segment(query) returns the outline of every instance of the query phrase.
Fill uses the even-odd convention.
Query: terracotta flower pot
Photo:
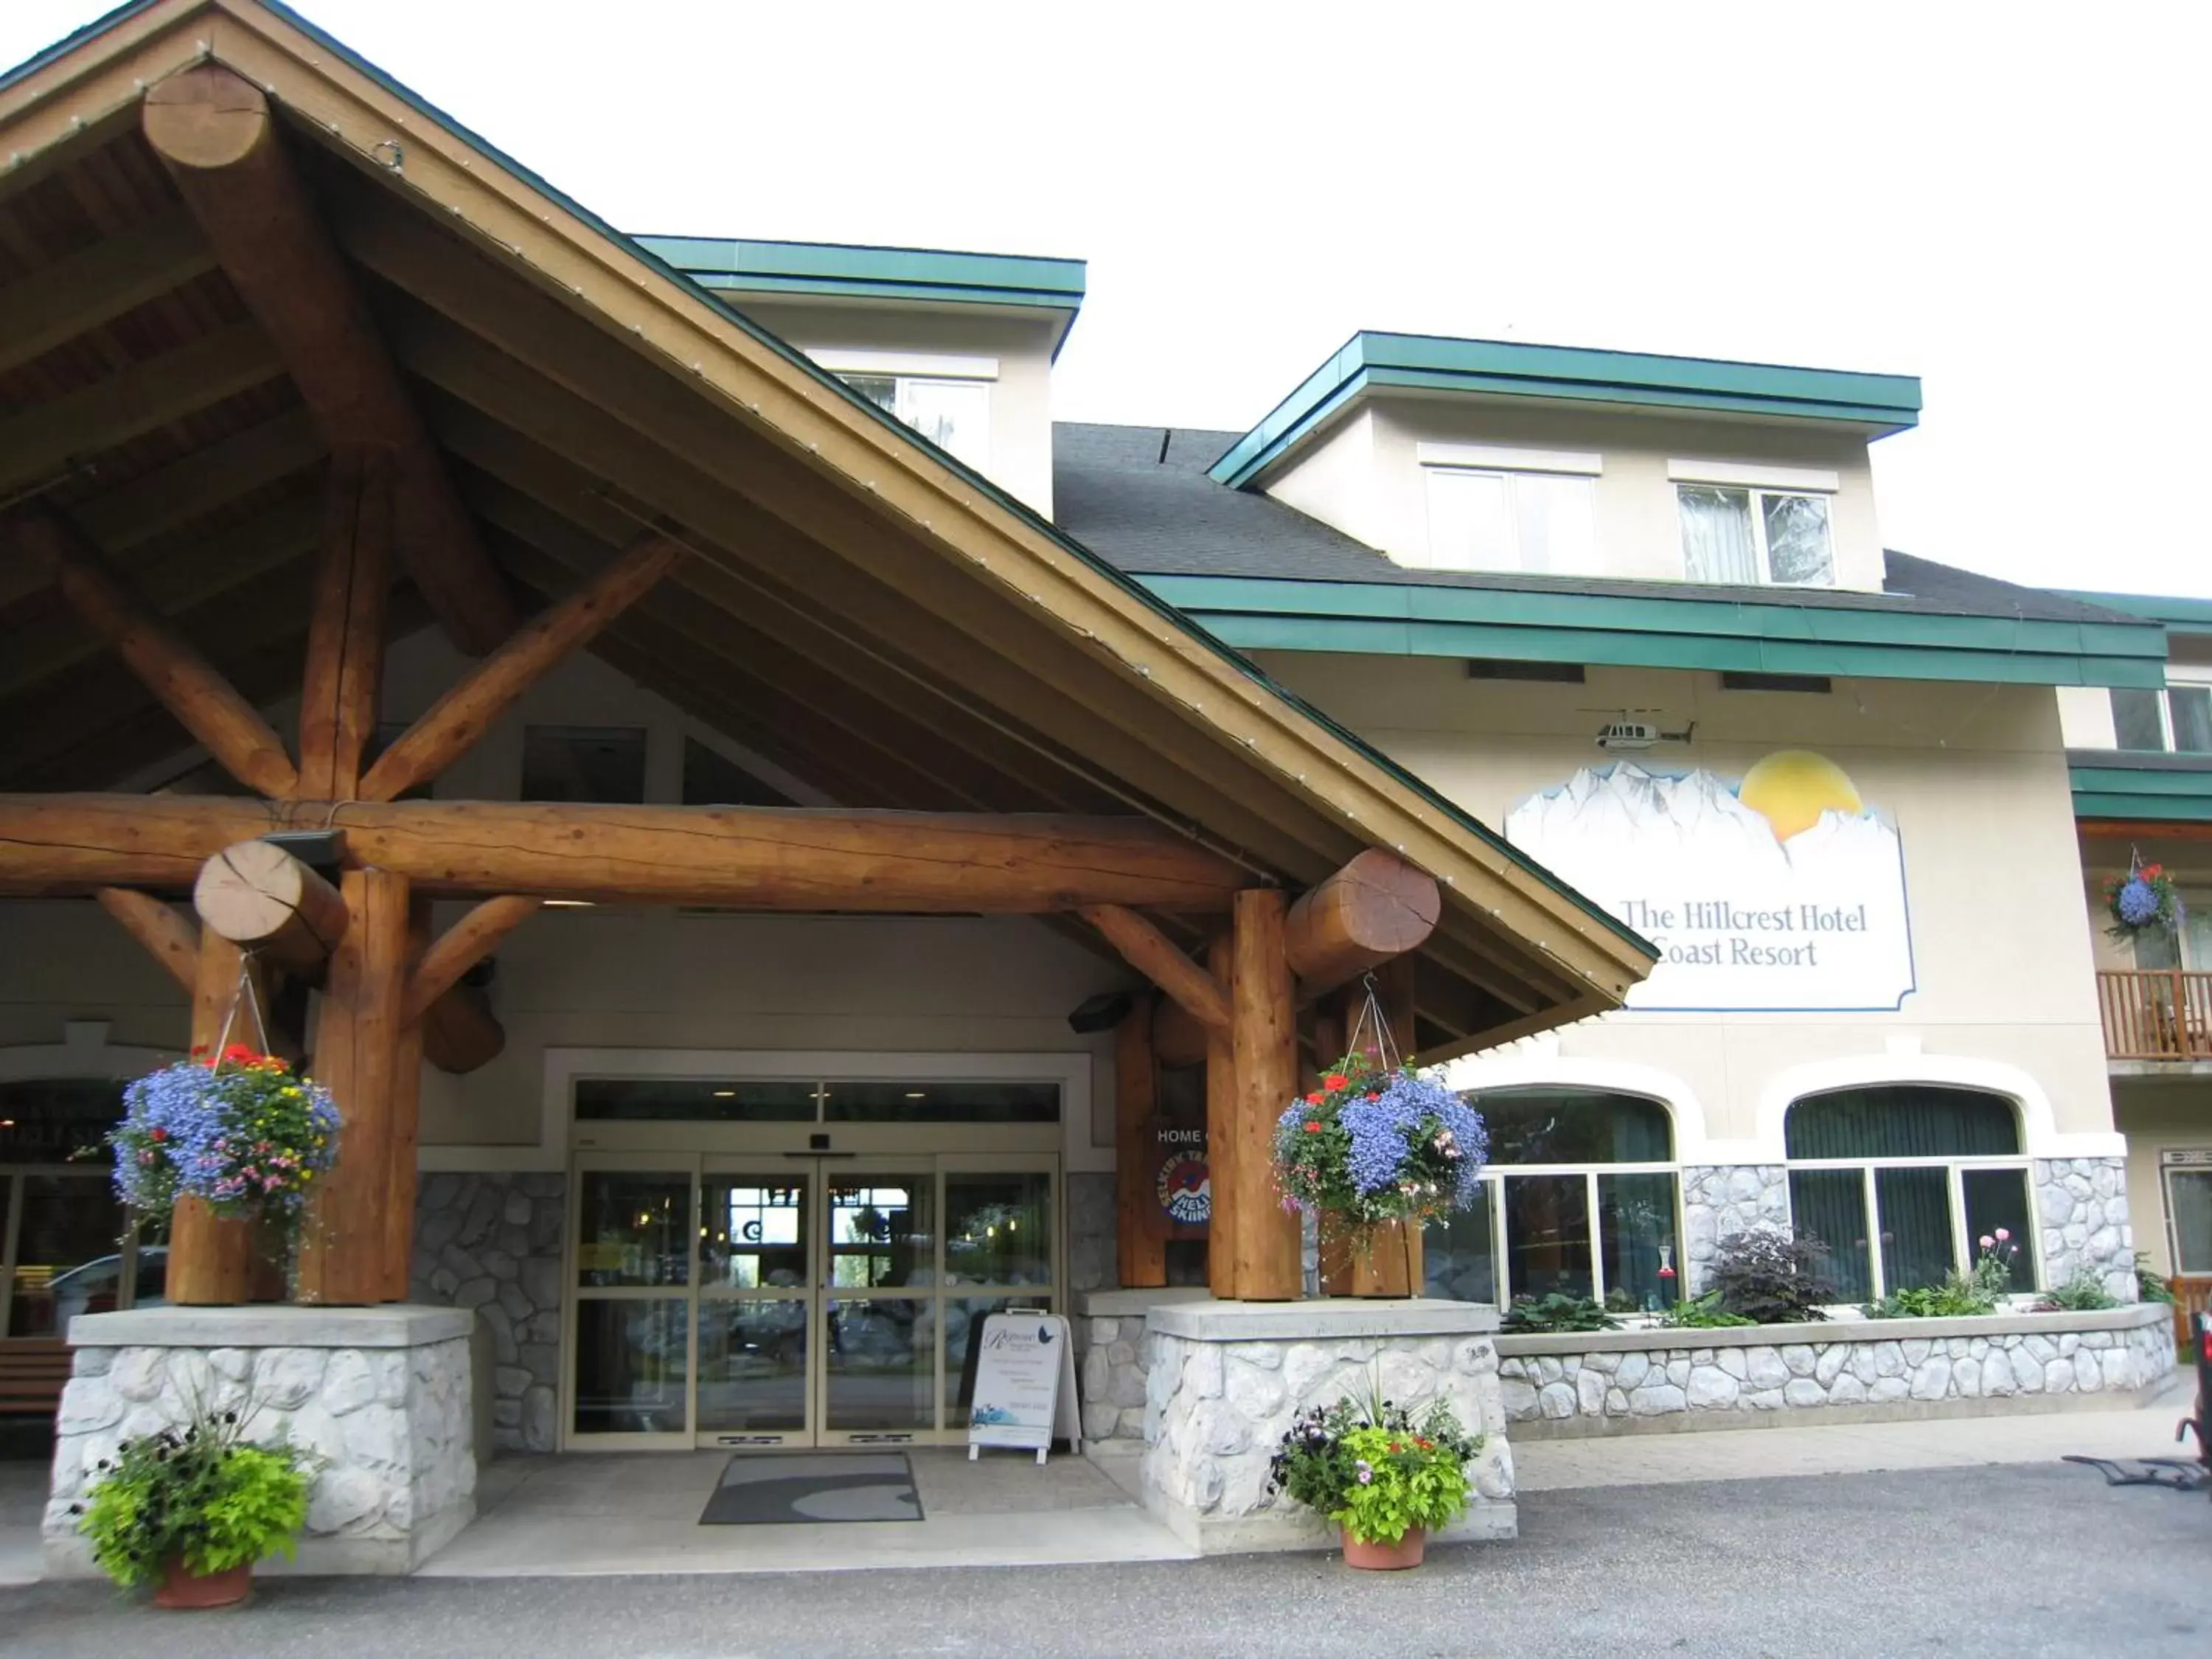
[[[1425,1559],[1425,1531],[1419,1526],[1409,1528],[1397,1544],[1358,1539],[1346,1528],[1342,1533],[1344,1557],[1348,1566],[1364,1571],[1395,1571],[1419,1567]]]
[[[201,1610],[228,1606],[242,1601],[250,1594],[252,1563],[244,1563],[226,1571],[205,1576],[191,1573],[180,1559],[167,1563],[152,1598],[155,1607],[176,1610]]]

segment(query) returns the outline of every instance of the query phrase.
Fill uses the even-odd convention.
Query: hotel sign
[[[1508,814],[1504,830],[1509,840],[1660,947],[1662,961],[1626,1000],[1628,1007],[1683,1011],[1895,1011],[1916,988],[1900,839],[1893,824],[1864,803],[1844,772],[1821,755],[1790,750],[1765,757],[1736,781],[1699,769],[1674,775],[1626,763],[1580,770],[1561,786],[1526,798]]]

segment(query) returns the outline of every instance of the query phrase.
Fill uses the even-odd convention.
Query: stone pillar
[[[1517,1532],[1513,1471],[1498,1376],[1495,1308],[1471,1304],[1419,1299],[1401,1301],[1322,1301],[1279,1304],[1200,1301],[1155,1307],[1146,1316],[1149,1350],[1141,1486],[1147,1509],[1203,1554],[1338,1547],[1338,1534],[1326,1519],[1267,1490],[1269,1462],[1280,1437],[1297,1412],[1378,1389],[1383,1396],[1419,1413],[1440,1396],[1450,1404],[1463,1425],[1484,1435],[1483,1449],[1469,1468],[1470,1509],[1441,1540],[1510,1538]]]
[[[389,1304],[372,1308],[171,1307],[80,1316],[70,1323],[76,1368],[61,1401],[43,1540],[46,1577],[88,1577],[98,1571],[71,1510],[118,1443],[183,1422],[193,1399],[246,1416],[250,1439],[297,1443],[321,1458],[296,1562],[264,1562],[261,1571],[310,1574],[407,1574],[440,1548],[473,1518],[477,1467],[471,1414],[470,1315],[461,1310]]]
[[[1709,1285],[1711,1267],[1719,1241],[1733,1234],[1765,1229],[1790,1231],[1791,1220],[1786,1166],[1780,1164],[1684,1166],[1680,1176],[1683,1217],[1683,1295],[1700,1295]]]
[[[2113,1157],[2035,1161],[2033,1169],[2045,1285],[2056,1288],[2085,1269],[2097,1275],[2107,1293],[2124,1303],[2138,1300],[2134,1241],[2127,1198],[2124,1158]]]

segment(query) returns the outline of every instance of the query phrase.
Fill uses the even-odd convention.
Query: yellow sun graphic
[[[1766,817],[1778,841],[1784,841],[1818,823],[1823,811],[1831,809],[1853,816],[1865,810],[1855,786],[1840,767],[1820,754],[1802,750],[1783,750],[1759,760],[1744,776],[1738,793],[1742,804]]]

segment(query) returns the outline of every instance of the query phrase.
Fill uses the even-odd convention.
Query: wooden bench
[[[67,1343],[58,1339],[0,1339],[0,1416],[52,1415],[58,1411],[61,1396],[72,1369],[72,1356]]]

